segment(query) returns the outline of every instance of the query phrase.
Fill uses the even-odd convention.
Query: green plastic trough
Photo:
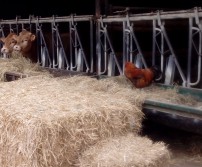
[[[161,102],[150,99],[147,99],[143,104],[143,111],[146,117],[146,118],[161,124],[175,128],[195,133],[200,134],[202,135],[202,110],[198,108],[188,106],[184,105],[179,105],[168,103]],[[177,90],[178,93],[186,95],[190,95],[197,99],[202,101],[202,90],[193,88],[178,87]],[[158,86],[159,86],[166,89],[172,89],[175,87],[173,86],[158,84]]]
[[[147,99],[143,104],[143,108],[142,110],[146,117],[146,119],[148,119],[167,126],[195,133],[202,135],[202,109],[197,108],[184,105],[177,105],[175,104],[167,103],[156,101],[152,99]],[[187,95],[193,96],[195,98],[200,101],[201,100],[202,102],[202,90],[200,89],[181,87],[179,86],[177,87],[169,85],[161,84],[156,84],[156,85],[165,89],[171,89],[175,88],[177,89],[177,93]],[[108,78],[108,76],[102,75],[100,76],[91,76],[99,79],[103,79]]]

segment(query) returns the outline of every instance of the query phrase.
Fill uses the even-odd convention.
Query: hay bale
[[[46,75],[37,75],[11,82],[0,82],[0,132],[1,136],[0,149],[0,166],[19,167],[28,167],[32,166],[39,167],[64,167],[75,166],[76,161],[82,152],[100,141],[107,138],[123,135],[132,132],[137,136],[141,128],[141,124],[144,116],[141,111],[144,100],[149,97],[160,99],[164,93],[164,99],[177,101],[178,97],[175,91],[166,94],[166,91],[159,88],[151,87],[144,89],[133,89],[123,76],[100,80],[86,76],[79,76],[56,78]]]
[[[142,107],[142,103],[146,100],[144,99],[150,99],[162,102],[170,103],[172,104],[187,105],[187,106],[200,108],[202,104],[201,100],[192,96],[187,94],[185,95],[177,93],[178,92],[178,88],[177,86],[171,89],[172,88],[165,89],[155,85],[156,84],[152,84],[151,86],[140,89],[139,88],[135,88],[131,82],[122,75],[122,76],[113,77],[106,79],[105,83],[106,82],[115,82],[123,87],[128,88],[128,90],[131,90],[132,88],[132,92],[135,94],[135,98],[131,98],[131,100],[135,100],[136,104],[138,107]]]
[[[28,76],[44,75],[48,75],[51,76],[51,74],[46,70],[41,67],[39,63],[33,63],[28,59],[19,54],[15,55],[12,56],[12,57],[8,59],[9,58],[0,58],[0,81],[3,81],[4,83],[4,76],[5,72],[15,72],[25,74]]]
[[[164,167],[168,166],[170,159],[170,154],[168,149],[164,142],[158,142],[154,143],[153,141],[146,137],[135,136],[130,133],[125,136],[114,137],[101,141],[83,152],[79,159],[78,166],[83,167],[119,167],[160,167],[164,166]]]
[[[130,91],[126,91],[131,94],[125,97],[123,95],[126,89],[119,86],[114,82],[106,83],[84,76],[77,76],[69,78],[52,78],[45,76],[36,76],[6,83],[4,82],[0,83],[0,132],[1,136],[0,149],[0,166],[19,167],[25,166],[46,167],[55,166],[53,167],[67,166],[74,166],[75,161],[82,151],[101,140],[110,137],[122,135],[132,132],[136,134],[140,131],[143,114],[139,108],[129,98],[135,95]]]

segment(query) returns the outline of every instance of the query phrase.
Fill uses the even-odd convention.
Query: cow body
[[[13,51],[13,49],[17,42],[17,34],[16,34],[12,32],[10,33],[5,37],[1,37],[0,40],[3,44],[2,48],[1,49],[1,53],[2,53],[4,58],[6,58],[10,57]]]
[[[23,56],[30,59],[33,62],[37,62],[37,50],[36,35],[35,35],[32,33],[26,30],[22,30],[17,37],[17,43],[14,45],[13,50],[15,52],[23,54],[21,55]]]

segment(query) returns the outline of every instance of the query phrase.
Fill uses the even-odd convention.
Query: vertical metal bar
[[[183,81],[183,86],[186,86],[186,78],[179,64],[174,51],[171,44],[165,29],[164,24],[161,23],[160,17],[160,13],[159,12],[157,13],[158,23],[159,27],[160,25],[161,31],[165,39],[169,49],[173,57],[175,63],[182,79]]]
[[[56,24],[52,22],[51,25],[52,34],[51,32],[52,36],[52,55],[53,59],[51,60],[53,60],[52,65],[53,63],[53,68],[56,68],[57,64],[56,65],[55,51],[55,37],[54,39],[55,35],[55,31],[54,24]]]
[[[74,27],[74,33],[75,35],[74,35],[74,55],[75,55],[75,62],[74,62],[75,63],[75,69],[77,67],[77,61],[78,59],[77,58],[78,57],[78,41],[77,41],[77,34],[76,34],[76,30],[73,24],[73,26]],[[74,23],[73,23],[74,24]]]
[[[96,72],[97,70],[97,75],[100,75],[101,73],[101,46],[100,31],[100,22],[96,22],[96,53],[97,61],[96,65],[97,67]]]
[[[181,68],[178,62],[175,54],[171,44],[168,38],[167,34],[163,25],[161,25],[162,32],[164,36],[168,46],[171,52],[174,59],[176,65],[180,74],[183,81],[183,86],[186,86],[186,79],[184,73],[183,73]]]
[[[125,30],[126,26],[126,22],[124,21],[122,22],[123,28],[122,26],[123,36],[123,44],[122,42],[123,48],[123,57],[122,55],[123,63],[122,68],[124,71],[125,62],[128,61],[126,50],[126,46],[125,41],[126,37]]]
[[[136,37],[134,33],[134,31],[132,27],[130,27],[130,31],[132,34],[134,40],[139,53],[140,53],[141,57],[143,63],[145,68],[147,68],[147,65],[145,60],[143,56],[143,54],[138,42]]]
[[[91,67],[90,68],[90,72],[93,73],[94,69],[94,65],[93,54],[93,50],[94,52],[93,47],[94,49],[93,42],[94,44],[93,39],[93,22],[94,21],[90,20],[90,63]]]
[[[129,52],[129,47],[128,49],[129,41],[128,33],[127,22],[125,21],[123,21],[124,25],[123,30],[124,37],[123,41],[124,47],[125,60],[128,61],[130,61]]]
[[[75,27],[76,41],[78,41],[78,43],[82,53],[82,57],[85,63],[86,67],[86,72],[89,72],[89,66],[87,61],[86,56],[84,52],[84,51],[80,38],[76,27]],[[76,50],[76,55],[78,55],[78,47]]]
[[[153,22],[153,28],[152,43],[152,65],[155,65],[156,63],[156,21],[154,18],[152,24]]]
[[[188,44],[188,54],[187,69],[187,87],[190,87],[191,77],[191,60],[192,46],[192,37],[193,33],[192,29],[193,25],[193,18],[189,18],[189,37],[188,41],[189,39]]]
[[[196,34],[199,34],[198,49],[195,45],[193,40],[192,39],[195,34],[192,34],[191,39],[192,43],[191,44],[191,48],[192,46],[193,45],[198,55],[198,66],[197,71],[198,69],[197,76],[197,80],[195,82],[191,82],[191,81],[187,84],[189,84],[189,86],[193,86],[198,84],[200,82],[201,76],[201,63],[202,45],[201,47],[202,43],[202,24],[199,18],[198,12],[198,8],[195,8],[194,11],[195,15],[195,19],[196,25],[199,27],[193,27],[192,25],[191,29],[192,27],[192,31],[195,30],[197,31]],[[191,64],[190,66],[190,80],[191,80]]]
[[[18,28],[18,16],[16,16],[16,31],[17,35],[19,31]]]
[[[114,57],[114,59],[120,74],[123,74],[123,72],[116,57],[114,50],[110,41],[108,33],[106,31],[106,34],[107,40],[112,51],[112,53]]]
[[[136,47],[138,51],[141,56],[142,61],[145,68],[147,68],[147,65],[145,60],[143,56],[143,54],[137,39],[135,33],[134,32],[133,25],[131,25],[129,19],[129,15],[128,14],[126,15],[127,27],[128,29],[131,37],[132,37],[135,43]]]
[[[106,38],[107,30],[105,26],[104,28],[104,59],[103,57],[104,61],[104,69],[102,73],[104,74],[107,70],[107,61],[108,63],[107,56],[107,47],[108,49],[107,40],[107,36]]]
[[[12,28],[11,24],[9,24],[9,29],[10,33],[13,32],[14,32]]]
[[[33,16],[29,15],[29,31],[32,32],[32,22],[31,24],[32,17]]]
[[[69,21],[69,26],[70,40],[69,38],[70,42],[70,47],[69,45],[70,49],[70,70],[73,70],[73,55],[72,46],[73,48],[72,42],[73,44],[72,39],[73,41],[72,36],[72,23],[73,22]]]
[[[130,60],[131,62],[135,61],[133,59],[133,52],[132,54],[133,48],[133,38],[131,33],[129,33],[128,37],[130,38],[127,40],[131,41],[128,43],[130,44],[129,46],[130,50],[129,48],[130,53],[129,51]],[[133,25],[132,23],[131,28]]]
[[[163,72],[164,66],[164,35],[162,31],[161,30],[160,36],[161,34],[161,51],[160,49],[161,53],[160,52],[161,55],[161,69]]]
[[[57,50],[58,63],[60,67],[60,68],[64,68],[64,67],[66,63],[66,68],[69,69],[69,63],[64,49],[64,45],[63,45],[61,37],[59,31],[58,27],[56,25],[55,29],[56,28],[57,43],[57,48],[58,52]],[[60,64],[59,58],[62,62]]]

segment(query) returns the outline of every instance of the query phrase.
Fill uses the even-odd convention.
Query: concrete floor
[[[162,141],[166,143],[171,151],[171,163],[168,167],[202,167],[202,135],[192,133],[168,127],[151,121],[147,120],[143,122],[142,136],[146,135],[154,141]]]

